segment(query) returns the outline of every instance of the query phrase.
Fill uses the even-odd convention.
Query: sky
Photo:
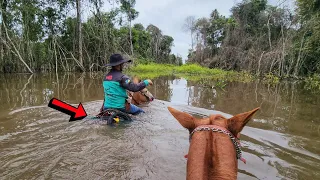
[[[136,6],[136,10],[140,12],[138,18],[134,21],[142,23],[145,27],[150,23],[155,25],[161,29],[164,34],[174,37],[174,45],[172,48],[172,53],[181,55],[184,61],[187,58],[188,51],[191,47],[191,40],[190,33],[182,31],[182,27],[185,21],[185,18],[189,16],[195,16],[197,19],[203,17],[209,17],[212,10],[217,9],[222,15],[226,16],[230,16],[230,9],[234,3],[234,0],[158,0],[160,1],[152,0],[137,0]]]
[[[230,9],[236,4],[243,0],[136,0],[135,10],[139,11],[139,15],[137,19],[135,19],[133,23],[141,23],[146,27],[150,24],[154,25],[161,29],[163,34],[171,36],[174,38],[174,45],[172,48],[172,53],[177,55],[178,53],[185,60],[187,57],[188,51],[191,47],[191,41],[190,34],[182,30],[182,28],[184,21],[187,16],[194,16],[197,18],[205,17],[209,17],[210,13],[215,9],[217,9],[221,15],[228,17],[230,14]],[[293,0],[269,0],[269,4],[276,5],[289,5],[289,7],[293,7]],[[103,10],[107,11],[114,7],[113,5],[104,0]]]

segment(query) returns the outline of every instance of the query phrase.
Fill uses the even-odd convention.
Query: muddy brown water
[[[122,123],[115,126],[108,126],[103,122],[87,118],[80,121],[68,122],[68,116],[47,107],[49,100],[54,97],[75,105],[81,101],[90,117],[95,115],[100,107],[103,99],[102,76],[97,74],[80,74],[70,73],[57,76],[53,74],[12,74],[0,75],[0,179],[178,179],[185,179],[186,173],[186,160],[183,156],[189,151],[188,132],[168,113],[167,106],[172,106],[180,110],[188,112],[196,116],[206,116],[212,113],[221,113],[228,117],[258,107],[262,108],[242,132],[243,155],[247,160],[247,164],[239,163],[238,179],[320,179],[320,97],[319,93],[306,89],[302,82],[285,82],[275,85],[269,85],[258,82],[249,83],[229,82],[224,88],[212,87],[216,82],[201,83],[173,77],[162,77],[153,79],[154,83],[149,89],[157,99],[143,108],[147,113],[136,116],[132,122]]]

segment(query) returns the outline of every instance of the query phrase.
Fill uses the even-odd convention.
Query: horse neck
[[[193,135],[189,150],[187,166],[187,179],[193,180],[194,179],[210,180],[213,179],[237,179],[237,165],[236,152],[234,146],[229,137],[225,134],[214,132],[198,132]]]
[[[134,94],[133,92],[132,99],[132,103],[135,105],[140,105],[141,103],[141,102],[138,95],[135,94],[140,92],[135,92]]]

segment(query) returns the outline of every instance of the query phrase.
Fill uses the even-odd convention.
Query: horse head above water
[[[240,145],[238,139],[240,137],[240,133],[244,127],[251,119],[254,114],[259,108],[254,109],[250,111],[236,115],[228,119],[219,114],[211,115],[208,118],[198,119],[185,112],[181,112],[169,106],[168,109],[172,115],[176,118],[181,125],[189,130],[190,136],[190,144],[187,165],[187,179],[207,180],[212,179],[226,179],[230,180],[237,179],[238,163],[237,159],[242,159]]]
[[[135,105],[140,105],[153,101],[154,99],[153,95],[147,90],[149,89],[145,88],[140,91],[136,92],[130,92],[129,90],[129,95],[131,98],[131,103]],[[137,77],[135,77],[132,79],[133,83],[137,84],[141,82],[141,80]]]

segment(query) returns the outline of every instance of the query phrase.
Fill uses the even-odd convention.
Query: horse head
[[[154,100],[154,98],[150,91],[146,88],[145,88],[140,91],[136,92],[131,92],[132,100],[131,102],[136,105],[139,105],[144,104],[150,102]],[[141,82],[141,80],[137,77],[135,77],[132,79],[133,83],[137,84]]]
[[[219,114],[213,114],[206,118],[198,119],[187,113],[179,111],[168,106],[168,109],[171,113],[183,127],[189,130],[189,135],[190,145],[188,154],[187,169],[187,179],[237,179],[238,163],[237,158],[245,162],[245,161],[241,156],[241,148],[239,140],[240,136],[240,133],[246,124],[250,121],[252,117],[259,108],[254,109],[250,111],[236,115],[228,119]]]

